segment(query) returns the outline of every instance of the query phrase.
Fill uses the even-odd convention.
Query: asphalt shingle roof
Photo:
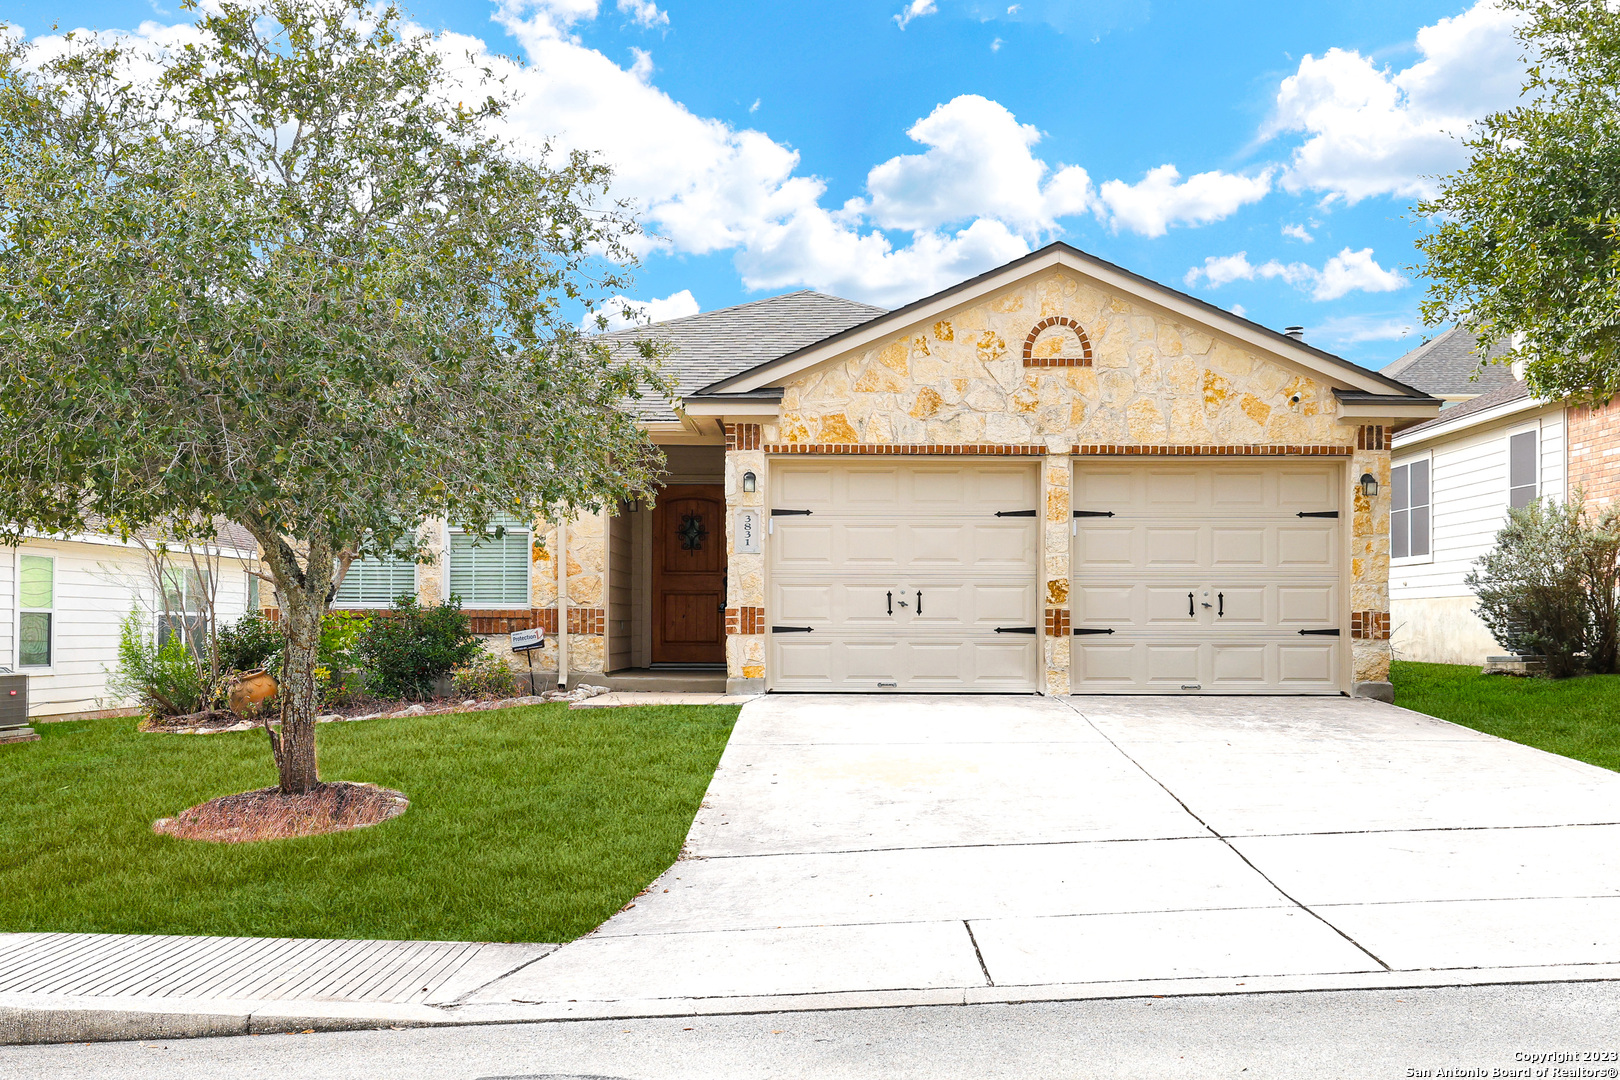
[[[1515,383],[1510,367],[1501,363],[1481,363],[1473,335],[1459,327],[1454,327],[1382,368],[1382,373],[1435,396],[1483,395]],[[1508,350],[1504,340],[1489,350],[1488,357],[1503,356]],[[1454,415],[1454,406],[1446,411],[1448,416]]]
[[[1444,408],[1438,417],[1400,431],[1400,437],[1403,441],[1441,424],[1446,424],[1493,407],[1529,397],[1530,393],[1525,383],[1510,379],[1508,383],[1466,401]]]
[[[675,350],[664,359],[662,369],[675,383],[683,396],[715,382],[789,354],[886,313],[885,309],[809,290],[800,291],[600,336],[612,346],[628,346],[645,337],[670,343]],[[644,420],[675,420],[675,415],[669,403],[653,397],[627,403],[628,410]]]

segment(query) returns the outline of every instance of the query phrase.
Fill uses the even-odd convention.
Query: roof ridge
[[[632,332],[648,330],[726,314],[796,296],[811,295],[849,305],[871,310],[878,314],[886,313],[887,309],[812,289],[806,288],[716,309],[642,325],[626,327],[599,335],[604,338]]]

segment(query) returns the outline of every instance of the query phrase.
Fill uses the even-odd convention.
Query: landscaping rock
[[[425,715],[428,710],[424,705],[417,703],[389,715],[392,717],[404,717]]]
[[[320,723],[327,723],[341,721],[345,718],[340,714],[328,714],[318,715],[316,719]]]

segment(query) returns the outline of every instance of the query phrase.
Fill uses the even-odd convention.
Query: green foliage
[[[215,647],[219,670],[225,674],[250,671],[278,666],[278,658],[283,642],[282,634],[276,623],[257,612],[246,613],[234,623],[220,628],[216,635]]]
[[[1510,334],[1520,334],[1514,355],[1526,361],[1527,380],[1540,395],[1605,400],[1620,389],[1620,200],[1620,10],[1603,0],[1503,0],[1503,6],[1523,16],[1517,35],[1531,64],[1520,105],[1480,120],[1467,140],[1471,158],[1462,170],[1442,180],[1438,195],[1415,209],[1431,219],[1432,230],[1417,242],[1427,261],[1420,269],[1431,284],[1421,310],[1428,324],[1457,321],[1475,331],[1483,348]]]
[[[322,726],[321,765],[331,778],[375,782],[404,792],[412,801],[405,815],[376,827],[301,839],[252,844],[204,844],[155,835],[150,823],[210,798],[275,783],[259,730],[194,738],[138,734],[129,718],[40,724],[41,741],[8,748],[0,782],[0,924],[5,930],[482,941],[566,941],[589,931],[631,900],[676,859],[737,715],[736,707],[653,707],[572,711],[560,704],[450,716],[411,717]]]
[[[359,644],[359,652],[368,675],[368,688],[379,695],[419,699],[431,696],[434,682],[475,657],[482,647],[472,634],[468,617],[462,612],[459,598],[453,596],[449,602],[423,607],[412,595],[401,595],[387,615],[375,618]]]
[[[159,645],[146,630],[146,619],[137,611],[130,611],[121,624],[117,667],[108,680],[109,690],[118,697],[133,698],[153,717],[160,718],[197,713],[213,698],[213,688],[209,686],[204,667],[187,645],[182,635],[170,635]]]
[[[471,659],[455,667],[451,673],[453,690],[457,696],[495,699],[516,696],[518,690],[517,675],[505,661],[480,644],[478,651]]]
[[[1465,579],[1479,599],[1478,614],[1497,641],[1513,652],[1546,656],[1548,675],[1565,678],[1587,666],[1598,672],[1613,672],[1616,666],[1616,582],[1620,567],[1620,508],[1610,507],[1594,516],[1579,499],[1566,503],[1543,497],[1522,508],[1512,509],[1492,548]]]

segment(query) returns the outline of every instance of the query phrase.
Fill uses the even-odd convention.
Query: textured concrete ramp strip
[[[0,995],[30,994],[104,999],[147,998],[274,1001],[283,1000],[417,1004],[448,1002],[553,950],[551,945],[506,945],[460,942],[391,941],[31,933],[0,935]]]

